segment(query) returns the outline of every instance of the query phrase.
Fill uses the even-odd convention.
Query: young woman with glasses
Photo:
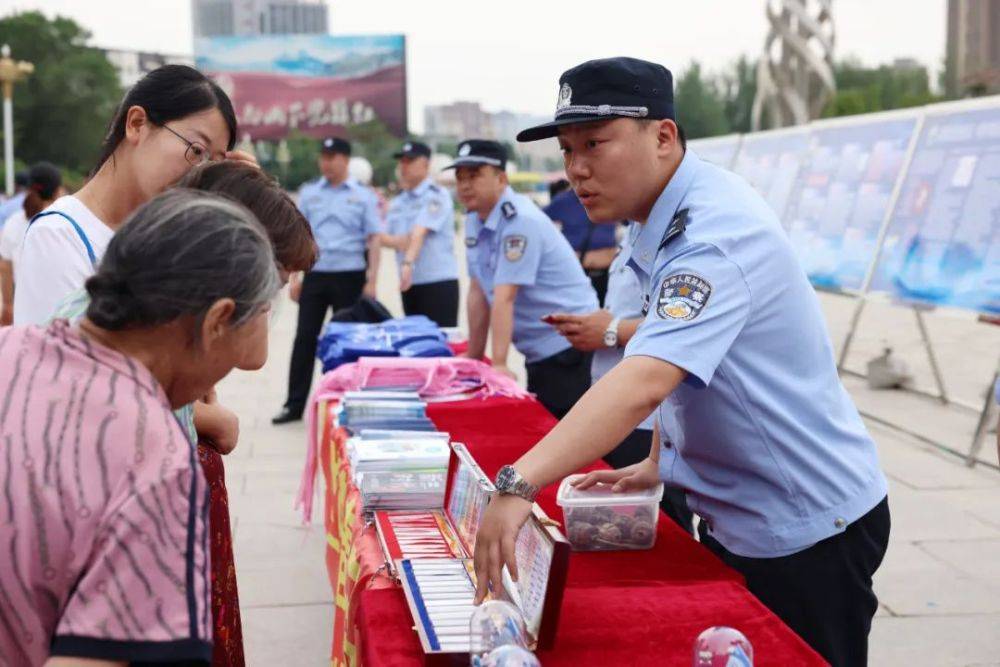
[[[74,195],[61,198],[31,221],[23,242],[15,276],[18,286],[14,306],[14,324],[39,324],[48,320],[61,299],[82,287],[87,277],[93,274],[115,230],[138,207],[182,178],[193,167],[211,160],[240,156],[231,152],[236,140],[236,117],[230,100],[221,88],[198,71],[187,66],[167,65],[151,72],[129,90],[111,122],[92,180]]]

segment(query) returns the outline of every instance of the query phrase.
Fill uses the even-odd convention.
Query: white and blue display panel
[[[868,270],[875,257],[879,233],[891,203],[893,193],[917,124],[917,113],[887,114],[813,125],[809,135],[805,158],[795,182],[783,220],[795,251],[812,284],[817,288],[834,291],[855,291],[861,288]]]
[[[1000,313],[1000,98],[929,108],[889,226],[872,289],[888,292],[901,301],[963,308],[996,315]]]
[[[784,223],[784,215],[801,165],[808,147],[808,132],[803,126],[787,130],[780,130],[744,135],[732,170],[742,176],[760,193]]]
[[[686,143],[701,159],[726,169],[731,169],[740,145],[740,135],[736,134],[691,140]]]

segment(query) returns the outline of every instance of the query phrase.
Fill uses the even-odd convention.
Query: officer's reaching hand
[[[377,298],[376,293],[376,284],[374,280],[366,282],[363,289],[363,296],[367,297],[374,300]]]
[[[574,315],[562,313],[556,313],[547,316],[542,320],[551,325],[577,349],[583,351],[593,351],[605,347],[604,334],[613,317],[609,311],[601,309],[586,315]]]
[[[506,564],[513,580],[517,581],[518,576],[515,551],[516,540],[521,527],[531,514],[532,503],[522,498],[512,495],[494,495],[482,516],[477,534],[474,556],[474,564],[477,584],[474,604],[480,604],[485,598],[491,586],[496,592],[503,589],[502,568]]]
[[[624,492],[641,490],[654,487],[660,483],[658,464],[648,457],[639,462],[624,468],[613,470],[599,470],[588,473],[579,479],[573,482],[573,486],[580,490],[588,489],[599,483],[613,484],[612,491],[617,492]]]

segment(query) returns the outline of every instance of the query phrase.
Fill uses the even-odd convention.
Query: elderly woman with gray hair
[[[208,493],[195,450],[170,410],[198,399],[234,368],[258,369],[266,362],[269,306],[281,285],[270,241],[260,223],[241,205],[214,195],[177,188],[159,196],[137,210],[111,241],[97,273],[86,282],[91,302],[78,327],[60,319],[47,327],[16,327],[0,330],[0,454],[0,544],[6,565],[0,569],[0,655],[11,664],[21,665],[118,664],[144,662],[199,664],[211,660],[211,625],[207,513]]]

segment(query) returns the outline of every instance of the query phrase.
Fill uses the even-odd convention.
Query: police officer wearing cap
[[[382,244],[396,250],[403,308],[406,315],[425,315],[442,327],[457,327],[459,300],[458,268],[455,256],[455,219],[453,203],[448,191],[435,183],[429,176],[431,148],[423,143],[409,140],[394,156],[398,160],[399,180],[403,191],[390,204],[387,216],[387,234],[382,235]]]
[[[577,351],[543,319],[557,310],[572,313],[589,313],[598,307],[595,293],[569,244],[544,213],[527,197],[513,192],[505,173],[507,150],[496,141],[472,139],[461,142],[456,161],[447,168],[456,168],[457,196],[468,211],[465,223],[465,237],[470,284],[467,305],[469,321],[469,357],[481,358],[485,351],[488,333],[491,337],[491,361],[496,368],[513,377],[506,361],[511,341],[525,357],[529,389],[554,416],[562,418],[589,386],[590,354]]]
[[[585,62],[561,75],[555,121],[523,131],[517,139],[528,141],[557,136],[564,155],[566,173],[592,220],[602,223],[632,220],[628,263],[643,290],[643,321],[625,348],[624,359],[594,385],[561,422],[527,454],[499,470],[498,495],[482,517],[475,552],[480,601],[489,582],[497,586],[501,563],[514,564],[513,545],[539,487],[555,482],[610,451],[655,408],[664,446],[655,435],[649,458],[627,469],[587,474],[580,486],[606,481],[621,489],[652,485],[660,478],[686,491],[689,506],[701,519],[702,542],[743,575],[750,590],[833,665],[866,665],[868,635],[877,603],[871,580],[886,551],[890,524],[886,480],[880,468],[875,446],[839,377],[820,305],[773,211],[745,181],[689,152],[674,117],[671,73],[659,65],[627,57]]]
[[[304,277],[294,276],[290,282],[290,296],[299,302],[298,320],[290,367],[287,399],[281,411],[272,419],[272,423],[279,424],[301,419],[312,382],[317,342],[327,312],[352,306],[363,295],[374,298],[379,263],[381,223],[376,195],[370,190],[349,177],[348,167],[352,148],[348,140],[333,137],[322,140],[318,161],[321,177],[302,186],[299,192],[298,206],[309,222],[320,251],[320,259]]]

